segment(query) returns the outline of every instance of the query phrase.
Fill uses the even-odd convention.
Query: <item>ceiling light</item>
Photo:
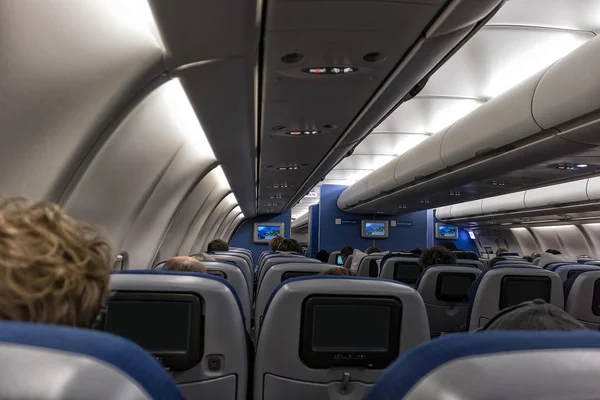
[[[502,223],[499,225],[504,226],[511,225],[514,223],[509,222],[507,223]]]
[[[221,166],[219,165],[213,170],[216,177],[217,182],[222,186],[220,187],[227,189],[231,189],[231,188],[223,170]]]
[[[482,105],[484,101],[476,99],[454,99],[448,107],[441,109],[435,116],[432,122],[424,132],[431,132],[436,133],[453,124],[465,116],[469,114]]]
[[[575,167],[580,168],[586,168],[589,166],[586,164],[579,164]]]

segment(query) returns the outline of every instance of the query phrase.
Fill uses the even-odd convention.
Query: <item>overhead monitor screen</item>
[[[505,276],[502,280],[501,285],[499,309],[517,305],[523,302],[538,299],[542,299],[547,302],[550,302],[551,292],[551,278],[544,276]]]
[[[254,230],[253,239],[254,243],[268,243],[275,237],[284,235],[284,230],[283,223],[254,223]]]
[[[473,273],[459,273],[443,272],[438,275],[436,287],[436,298],[441,301],[456,302],[468,302],[468,292],[472,283],[476,280],[476,275]]]
[[[184,352],[188,350],[190,337],[191,309],[191,304],[183,302],[137,301],[108,301],[105,323],[105,330],[112,333],[132,340],[149,352]]]
[[[417,282],[418,278],[422,272],[422,268],[419,264],[415,263],[406,262],[400,261],[394,262],[394,280],[404,283],[409,284],[413,284]]]
[[[361,236],[364,238],[379,239],[383,239],[388,238],[389,234],[388,231],[389,221],[369,221],[363,220],[361,226]]]
[[[439,224],[440,223],[436,224],[436,239],[447,240],[456,240],[458,237],[458,226],[454,226]]]
[[[360,365],[370,368],[384,368],[398,355],[401,313],[401,304],[397,299],[383,298],[360,298],[326,297],[314,296],[305,302],[303,313],[301,347],[301,356],[307,365],[314,368],[322,368],[337,365],[356,366]]]
[[[344,265],[344,263],[343,256],[339,254],[337,256],[336,264],[339,265]]]

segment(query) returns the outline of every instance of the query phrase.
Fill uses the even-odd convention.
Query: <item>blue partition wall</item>
[[[253,253],[255,263],[260,253],[269,249],[268,244],[259,244],[253,243],[253,231],[255,222],[284,222],[284,235],[286,238],[290,238],[291,211],[286,212],[278,215],[262,215],[247,220],[238,228],[230,242],[230,246],[235,247],[240,247],[248,249]]]
[[[317,204],[309,207],[308,216],[308,239],[309,246],[308,248],[310,258],[315,258],[319,250],[319,222],[320,206]]]
[[[468,231],[464,229],[459,227],[458,230],[458,240],[441,240],[435,239],[435,244],[444,246],[450,242],[455,244],[456,248],[465,251],[471,251],[480,254],[476,244],[474,240],[470,238]],[[434,218],[434,223],[438,223],[445,224],[444,222],[440,221],[436,218]],[[452,225],[451,223],[446,225]],[[435,226],[433,229],[435,230]]]
[[[317,251],[323,249],[330,252],[338,250],[348,245],[363,251],[368,247],[372,246],[379,247],[382,251],[389,250],[404,250],[408,251],[415,248],[425,248],[427,241],[427,212],[424,211],[397,216],[371,215],[362,215],[346,213],[337,207],[337,200],[339,196],[346,187],[342,185],[323,185],[321,189],[319,227],[319,247]],[[367,219],[396,221],[397,227],[389,226],[389,237],[385,239],[365,239],[361,237],[361,221]],[[341,224],[336,224],[336,219],[341,219]]]

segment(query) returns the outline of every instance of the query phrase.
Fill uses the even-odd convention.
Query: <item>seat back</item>
[[[339,265],[339,266],[343,266],[343,263],[340,265],[337,262],[338,255],[342,255],[340,251],[332,251],[334,252],[330,253],[328,260],[328,264]]]
[[[438,336],[444,333],[459,332],[466,328],[469,303],[468,298],[468,292],[471,285],[482,272],[474,266],[444,265],[435,265],[425,269],[417,282],[416,287],[426,306],[431,336]]]
[[[574,264],[563,264],[553,269],[553,271],[557,273],[563,282],[567,281],[570,278],[578,272],[589,271],[595,271],[600,270],[599,266],[590,265]]]
[[[110,286],[115,293],[108,303],[106,315],[105,330],[125,336],[139,343],[163,362],[165,366],[176,372],[175,379],[186,398],[212,398],[241,400],[246,398],[248,371],[248,352],[242,307],[233,287],[225,279],[205,274],[194,274],[166,271],[128,271],[111,275]]]
[[[550,332],[531,331],[509,332],[504,331],[475,334],[457,334],[439,338],[419,347],[400,359],[386,371],[364,400],[398,399],[411,400],[447,400],[450,393],[456,399],[538,399],[552,400],[575,399],[596,399],[600,390],[600,383],[597,378],[597,372],[600,367],[600,333],[588,331]]]
[[[521,259],[509,259],[507,260],[499,261],[493,264],[494,267],[504,266],[517,265],[525,265],[534,267],[538,267],[534,265],[525,260]]]
[[[484,263],[478,260],[466,259],[457,259],[457,264],[466,265],[470,265],[475,267],[483,271],[484,270],[486,269]]]
[[[383,255],[368,255],[363,257],[359,265],[357,272],[357,276],[372,277],[378,277],[379,275],[380,265],[376,262],[383,259]]]
[[[248,263],[245,257],[241,254],[237,254],[229,252],[210,252],[209,255],[220,261],[227,261],[232,262],[239,266],[243,272],[249,285],[250,292],[253,293],[254,272],[251,264]]]
[[[307,258],[303,256],[299,255],[286,256],[282,255],[278,255],[278,256],[265,259],[262,267],[259,271],[257,276],[256,287],[256,292],[258,292],[262,281],[265,275],[270,268],[275,265],[283,263],[291,262],[314,263],[321,263],[319,260]]]
[[[568,296],[565,302],[565,310],[575,318],[591,329],[598,330],[600,327],[600,270],[592,270],[583,272],[576,276],[567,294]]]
[[[346,259],[344,263],[343,267],[347,269],[351,269],[353,259],[353,255],[351,253]]]
[[[600,266],[600,261],[596,260],[592,260],[594,261],[589,261],[585,262],[585,265],[593,265]]]
[[[504,252],[498,255],[501,257],[508,257],[512,256],[515,257],[520,257],[519,253],[515,252]]]
[[[539,266],[540,261],[541,259],[540,257],[536,257],[532,262],[533,265]]]
[[[282,283],[273,293],[265,311],[261,333],[258,343],[255,368],[254,399],[325,399],[346,397],[360,399],[392,360],[412,347],[429,340],[426,312],[421,298],[415,290],[399,283],[371,278],[326,276],[296,278]]]
[[[333,267],[329,264],[315,263],[291,263],[276,264],[267,271],[257,294],[256,299],[254,317],[254,337],[258,338],[260,330],[263,313],[269,299],[274,290],[285,280],[301,276],[317,275],[322,272],[326,271]]]
[[[540,298],[560,308],[564,308],[562,281],[555,272],[549,271],[531,265],[529,266],[518,266],[496,267],[484,271],[472,285],[469,294],[469,314],[467,322],[469,330],[475,330],[483,326],[502,309],[530,300]]]
[[[382,262],[380,277],[382,278],[394,280],[404,283],[412,287],[414,287],[423,270],[419,262],[419,258],[414,258],[399,256],[389,257]]]
[[[0,322],[0,361],[3,368],[0,378],[0,399],[35,399],[46,400],[69,399],[82,399],[101,400],[108,399],[131,400],[146,400],[162,398],[184,399],[174,381],[159,363],[136,344],[117,336],[93,330],[28,323]]]
[[[253,253],[246,249],[234,248],[230,248],[228,253],[232,253],[238,255],[238,254],[244,257],[250,267],[250,268],[253,272],[254,269]]]

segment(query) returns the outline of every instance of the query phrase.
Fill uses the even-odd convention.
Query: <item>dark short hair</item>
[[[283,239],[279,244],[277,251],[290,252],[295,252],[296,250],[296,245],[289,239]]]
[[[316,259],[322,262],[327,263],[329,260],[330,253],[325,250],[320,250],[317,254]]]
[[[552,330],[559,331],[582,330],[588,329],[584,325],[567,313],[559,308],[540,299],[537,299],[532,301],[528,301],[501,311],[486,324],[481,330]]]
[[[342,260],[345,262],[348,257],[349,256],[353,254],[354,250],[351,246],[346,246],[342,248],[340,252],[340,255],[342,255]]]
[[[300,253],[302,253],[303,250],[301,245],[300,244],[296,239],[291,238],[289,239],[294,245],[295,249],[293,251]]]
[[[365,251],[366,254],[378,253],[382,251],[379,248],[375,247],[371,246],[373,247],[368,247]]]
[[[446,248],[441,246],[435,246],[430,248],[423,251],[420,258],[420,264],[424,267],[439,264],[456,264],[457,258],[455,254]]]
[[[280,243],[286,239],[282,236],[276,236],[276,237],[270,240],[269,245],[271,251],[277,251]]]
[[[342,276],[357,276],[356,272],[352,271],[352,270],[340,267],[333,267],[329,269],[318,274],[321,275]]]
[[[555,255],[559,255],[562,254],[560,251],[553,249],[548,249],[544,252]]]
[[[215,239],[208,244],[207,249],[208,252],[221,251],[228,251],[229,249],[229,245],[223,240],[219,239]]]
[[[420,255],[424,252],[421,249],[417,248],[416,248],[412,250],[411,249],[410,253],[416,255]]]

